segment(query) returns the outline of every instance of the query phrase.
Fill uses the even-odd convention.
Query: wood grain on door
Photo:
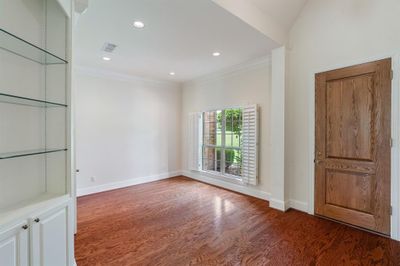
[[[316,74],[316,114],[315,179],[315,210],[316,214],[388,235],[390,234],[390,202],[391,102],[391,58],[378,61]]]

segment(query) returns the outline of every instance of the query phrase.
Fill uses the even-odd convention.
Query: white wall
[[[234,106],[239,106],[249,104],[258,104],[260,107],[260,158],[259,167],[260,184],[255,187],[243,187],[233,186],[228,184],[228,188],[239,190],[264,198],[269,195],[270,181],[269,173],[270,151],[270,129],[269,124],[270,116],[269,116],[271,80],[271,70],[269,58],[263,60],[244,65],[239,69],[216,73],[210,76],[184,84],[182,92],[182,118],[183,140],[185,140],[188,122],[188,114],[192,112],[197,112],[219,108]],[[184,170],[188,170],[188,163],[186,160],[187,149],[185,141],[183,141],[183,158],[182,165]],[[192,173],[199,179],[219,185],[224,183],[210,179],[203,175]]]
[[[349,65],[385,55],[389,56],[400,49],[400,2],[396,0],[309,0],[290,33],[288,45],[288,84],[286,94],[286,114],[285,173],[290,185],[290,198],[309,204],[309,195],[314,192],[308,190],[309,178],[314,168],[310,167],[310,146],[312,133],[314,129],[309,117],[310,107],[312,103],[310,96],[314,89],[312,77],[314,72],[332,69],[341,66]]]
[[[81,69],[75,72],[76,96],[76,167],[81,170],[77,176],[78,194],[95,192],[142,182],[134,180],[148,180],[167,176],[180,169],[180,136],[181,90],[177,84],[142,80],[110,73],[102,73],[85,69]],[[90,181],[93,176],[95,181]]]

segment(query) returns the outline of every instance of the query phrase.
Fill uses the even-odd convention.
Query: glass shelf
[[[31,150],[14,152],[2,153],[0,153],[0,160],[7,159],[9,159],[21,157],[38,155],[43,154],[53,153],[58,152],[67,151],[67,149],[38,149],[36,150]]]
[[[16,36],[0,28],[0,48],[12,53],[33,61],[42,64],[46,65],[53,64],[67,64],[67,61],[51,53]]]
[[[8,103],[36,107],[67,107],[67,105],[59,103],[51,102],[35,99],[6,94],[0,93],[0,102],[4,103]]]

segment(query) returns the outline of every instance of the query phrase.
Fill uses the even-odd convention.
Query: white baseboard
[[[286,202],[284,201],[272,198],[269,201],[270,205],[269,205],[271,208],[279,210],[284,212],[288,210],[289,209],[289,205],[287,201]]]
[[[308,213],[308,204],[305,202],[303,202],[296,200],[291,199],[286,201],[283,201],[271,198],[269,201],[270,203],[270,207],[281,211],[286,211],[290,209],[293,209],[304,212]]]
[[[203,182],[207,183],[230,190],[265,200],[269,201],[270,207],[278,210],[285,211],[289,209],[295,209],[304,212],[308,212],[308,203],[292,199],[287,201],[283,201],[271,198],[271,194],[267,192],[261,191],[248,186],[245,186],[217,179],[213,177],[205,175],[204,173],[184,170],[181,174],[190,178]]]
[[[186,176],[193,179],[210,184],[230,190],[261,199],[265,200],[269,200],[270,198],[270,193],[265,192],[248,186],[241,185],[226,181],[207,176],[202,173],[200,173],[189,171],[182,171],[182,175]]]
[[[176,171],[157,175],[135,178],[122,181],[84,188],[77,189],[77,195],[78,197],[92,194],[140,184],[152,182],[169,178],[176,176],[183,175],[196,180],[220,187],[254,197],[269,201],[270,207],[278,210],[285,211],[291,208],[304,212],[308,211],[308,203],[292,199],[285,202],[271,198],[271,194],[267,192],[256,189],[250,186],[241,185],[207,176],[202,173],[200,173],[189,171]]]
[[[300,201],[291,199],[291,200],[288,201],[288,207],[294,209],[307,213],[308,213],[308,204],[305,202]]]
[[[131,186],[146,183],[152,182],[169,178],[181,175],[181,171],[173,171],[175,172],[171,172],[162,174],[143,177],[134,178],[117,182],[109,183],[96,186],[89,187],[83,188],[78,188],[77,191],[77,197],[88,195],[101,192],[117,189]]]

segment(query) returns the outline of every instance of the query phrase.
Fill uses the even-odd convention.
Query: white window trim
[[[221,179],[225,181],[241,185],[246,185],[239,176],[224,174],[224,175],[219,172],[213,171],[200,170],[197,172],[199,172],[208,177],[219,179]]]
[[[204,147],[211,147],[223,149],[240,149],[243,153],[243,147],[237,147],[210,145],[204,145],[201,142],[201,150],[198,163],[200,166],[198,171],[211,177],[222,178],[226,181],[230,181],[238,184],[245,185],[257,185],[258,181],[258,151],[259,147],[258,132],[258,123],[259,113],[258,106],[255,104],[251,105],[229,106],[201,111],[202,117],[201,123],[203,126],[203,116],[204,112],[212,112],[233,109],[242,109],[242,111],[248,108],[255,108],[256,123],[255,134],[256,142],[255,144],[256,148],[255,161],[254,159],[255,169],[255,180],[250,181],[245,181],[245,177],[243,175],[239,176],[228,174],[225,173],[225,168],[221,167],[221,172],[214,171],[210,170],[203,170],[202,152]],[[225,163],[225,152],[221,152],[221,166],[224,161]],[[223,120],[224,122],[222,126],[225,127],[225,123],[226,121],[225,117],[225,113],[223,113]],[[200,133],[202,142],[204,138],[202,130]],[[223,133],[221,137],[222,142],[225,143],[225,140],[222,140],[222,138],[226,138]],[[248,178],[246,175],[246,180]]]
[[[201,129],[201,151],[206,147],[217,148],[221,149],[221,168],[221,172],[209,170],[203,170],[203,159],[202,152],[199,158],[199,163],[201,166],[199,172],[206,173],[210,174],[210,176],[219,178],[223,178],[227,180],[232,181],[239,182],[240,184],[244,184],[242,177],[225,173],[225,167],[223,167],[225,164],[225,152],[222,152],[228,149],[233,149],[242,151],[242,147],[234,147],[222,145],[206,145],[203,143],[204,137],[204,133]],[[232,107],[228,107],[206,110],[201,112],[202,116],[201,115],[202,123],[202,130],[204,126],[204,119],[204,113],[209,112],[224,111],[234,109],[244,109],[244,106],[236,106]],[[222,112],[222,121],[221,138],[221,143],[225,144],[225,136],[222,132],[225,132],[226,125],[226,121],[225,112]]]
[[[190,171],[195,171],[201,174],[205,177],[214,178],[218,180],[224,181],[239,185],[246,186],[253,186],[258,185],[258,168],[259,136],[258,129],[259,125],[259,110],[257,104],[251,104],[253,105],[229,106],[205,110],[198,112],[189,114],[189,117],[193,117],[190,115],[196,114],[199,119],[197,125],[195,125],[196,129],[198,133],[198,138],[194,140],[190,138],[194,135],[189,133],[189,145],[194,144],[198,147],[197,151],[196,162],[188,163]],[[255,153],[253,157],[255,158],[253,162],[255,168],[254,169],[255,176],[250,182],[246,175],[246,179],[243,175],[239,176],[233,175],[210,170],[202,170],[203,162],[202,158],[203,154],[203,142],[204,138],[203,133],[203,118],[204,112],[209,112],[223,110],[236,109],[240,109],[244,110],[250,108],[255,108],[255,146]],[[192,153],[189,148],[188,158],[191,162]],[[239,147],[231,147],[229,146],[225,149],[236,149]],[[221,147],[216,145],[206,145],[209,147]],[[189,132],[193,132],[193,128],[189,128]],[[191,167],[191,165],[196,165],[199,167]],[[223,153],[221,153],[221,157],[226,155]],[[243,151],[244,147],[239,148]]]

